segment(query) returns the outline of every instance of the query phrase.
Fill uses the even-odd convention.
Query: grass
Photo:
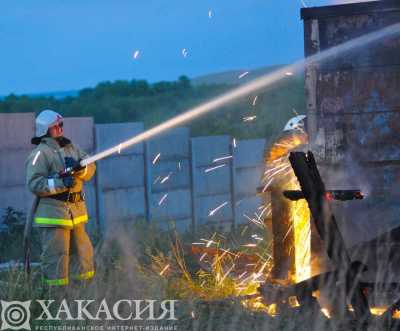
[[[233,233],[217,233],[211,228],[204,228],[195,239],[189,232],[180,236],[173,231],[161,232],[154,225],[138,219],[134,224],[123,224],[113,228],[113,232],[96,244],[96,264],[97,274],[93,281],[85,284],[73,283],[68,287],[67,294],[68,301],[93,299],[99,302],[105,297],[109,303],[122,299],[150,299],[159,300],[170,299],[179,300],[177,308],[178,330],[299,330],[365,330],[356,324],[341,324],[326,318],[320,311],[306,307],[287,308],[278,316],[272,317],[265,312],[267,307],[261,305],[257,298],[250,299],[242,297],[256,292],[257,282],[249,281],[246,285],[238,286],[243,278],[238,279],[238,272],[231,268],[234,263],[239,264],[239,258],[225,251],[236,253],[245,249],[252,255],[259,257],[260,261],[252,270],[258,270],[268,257],[270,248],[263,241],[259,246],[248,248],[243,247],[257,233],[261,236],[265,229],[252,228],[246,231],[241,227]],[[34,269],[29,283],[19,268],[0,273],[0,298],[5,301],[47,299],[61,294],[50,290],[42,284],[40,270]],[[207,247],[210,239],[214,243],[207,248],[212,248],[216,251],[200,263],[198,255],[194,255],[188,248],[194,240],[200,242],[202,238]],[[371,323],[369,330],[388,330],[383,321],[376,320]],[[129,325],[147,325],[145,321],[128,321]],[[94,324],[94,321],[74,322],[74,325]],[[39,312],[38,307],[34,305],[31,316],[37,316]],[[49,325],[47,321],[34,321],[35,325]],[[112,325],[111,321],[101,321],[106,325]],[[262,272],[268,275],[269,265]]]

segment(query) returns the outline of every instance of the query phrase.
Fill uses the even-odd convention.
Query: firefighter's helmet
[[[44,111],[40,112],[36,119],[35,123],[36,127],[36,137],[41,137],[47,134],[48,129],[53,126],[62,121],[64,119],[61,115],[56,112],[52,110],[42,110]]]
[[[300,130],[305,128],[305,120],[306,116],[304,115],[299,115],[297,116],[292,118],[288,121],[283,130],[283,131]]]

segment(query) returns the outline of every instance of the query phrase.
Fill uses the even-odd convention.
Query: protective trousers
[[[64,286],[69,284],[70,277],[75,280],[89,280],[94,276],[93,247],[89,237],[86,232],[84,224],[77,224],[72,229],[59,227],[46,227],[40,228],[42,240],[42,269],[44,277],[44,281],[50,286]]]

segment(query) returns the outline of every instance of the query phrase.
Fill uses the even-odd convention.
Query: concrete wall
[[[111,156],[97,163],[98,168],[97,177],[97,191],[99,219],[99,224],[102,231],[112,228],[113,222],[121,221],[126,222],[130,221],[136,218],[142,218],[146,217],[145,187],[144,172],[144,148],[143,144],[139,144]],[[143,131],[143,123],[118,123],[116,124],[104,124],[96,125],[96,153],[114,146],[123,141]]]
[[[105,233],[109,231],[119,222],[133,222],[138,219],[146,219],[157,223],[162,229],[175,228],[179,231],[193,231],[200,225],[217,225],[228,229],[235,225],[248,222],[246,215],[253,216],[262,203],[256,192],[262,174],[265,139],[244,140],[233,143],[231,136],[218,136],[190,138],[189,129],[183,127],[171,130],[164,134],[115,154],[96,163],[98,168],[95,177],[85,188],[86,197],[91,220],[89,224],[92,232],[99,230]],[[34,114],[0,114],[0,211],[9,206],[26,212],[31,195],[25,188],[24,162],[31,148],[30,140],[34,133]],[[94,124],[92,118],[65,118],[65,135],[89,154],[102,151],[144,131],[143,123]],[[19,128],[18,135],[15,128]]]
[[[174,227],[183,231],[192,229],[192,208],[190,160],[191,162],[189,128],[177,128],[161,136],[146,142],[146,155],[147,165],[146,169],[147,187],[147,197],[149,204],[148,219],[158,222],[162,228]]]
[[[29,112],[24,114],[0,114],[0,209],[0,218],[4,212],[4,208],[8,207],[12,207],[19,210],[26,210],[31,202],[31,196],[25,187],[25,161],[31,150],[31,145],[30,141],[34,134],[34,115]]]
[[[234,174],[235,210],[235,223],[240,224],[247,223],[249,219],[245,216],[254,217],[254,213],[260,213],[259,208],[263,203],[261,196],[257,196],[254,194],[260,186],[260,179],[264,170],[264,151],[266,147],[266,143],[265,139],[253,139],[249,140],[237,141],[237,147],[233,149]],[[267,193],[265,196],[269,196]]]

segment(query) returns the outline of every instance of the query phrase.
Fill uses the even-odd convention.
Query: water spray
[[[366,46],[383,38],[394,36],[400,33],[400,22],[385,28],[351,40],[301,60],[265,75],[230,91],[222,95],[189,110],[158,125],[135,136],[113,147],[98,153],[81,161],[81,166],[85,166],[107,157],[115,153],[120,153],[121,150],[149,139],[177,126],[181,125],[230,103],[271,85],[287,77],[287,73],[298,73],[310,63],[325,61],[334,56],[340,54],[356,49],[362,46]]]

